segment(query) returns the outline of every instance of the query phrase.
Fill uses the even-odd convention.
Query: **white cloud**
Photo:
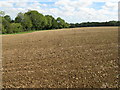
[[[0,1],[0,7],[13,7],[12,2]]]
[[[110,2],[106,2],[105,6],[103,6],[103,9],[112,10],[118,10],[118,3],[113,2],[115,3]]]
[[[43,0],[29,0],[31,1],[27,0],[3,0],[5,1],[0,1],[0,7],[2,7],[6,13],[6,14],[10,14],[13,17],[15,17],[18,12],[25,12],[29,9],[34,10],[38,10],[40,13],[53,15],[55,17],[62,17],[64,19],[68,22],[75,22],[92,21],[102,21],[117,20],[118,16],[117,12],[118,10],[118,1],[120,0],[86,0],[88,1],[84,0],[45,0],[47,1]],[[96,7],[92,8],[90,6],[95,2],[104,2],[105,4],[101,9],[97,10]],[[46,4],[42,4],[38,2],[55,2],[54,7],[55,5],[55,7],[51,8],[46,8],[49,6]],[[34,2],[30,4],[29,4],[26,2]],[[15,3],[17,8],[14,7],[14,5]],[[54,8],[56,7],[57,7],[58,8]],[[4,7],[6,8],[3,8]]]

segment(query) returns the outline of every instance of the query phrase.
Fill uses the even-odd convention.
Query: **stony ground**
[[[8,35],[3,35],[3,87],[6,88],[92,88],[90,87],[99,88],[106,88],[104,87],[114,88],[118,86],[118,68],[117,64],[118,52],[117,46],[118,36],[117,27],[101,27],[97,28],[83,28],[56,30],[58,31],[43,31],[30,33],[26,34]]]

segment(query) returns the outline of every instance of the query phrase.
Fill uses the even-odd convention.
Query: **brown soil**
[[[8,35],[3,35],[3,44],[2,42],[3,48],[3,87],[6,88],[92,88],[90,87],[99,88],[105,88],[107,87],[112,88],[116,88],[118,85],[118,67],[117,63],[118,53],[118,32],[117,27],[98,27],[96,28],[83,28],[56,30],[35,32],[26,34]]]

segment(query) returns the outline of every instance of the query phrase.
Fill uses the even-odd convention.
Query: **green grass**
[[[15,33],[7,34],[1,34],[0,32],[0,35],[12,35],[21,34],[30,33],[38,31],[47,31],[54,30],[58,30],[56,29],[51,29],[47,30],[35,30],[22,32]]]
[[[20,34],[29,33],[36,32],[34,31],[28,31],[24,32],[21,32],[8,34],[0,34],[1,35],[11,35]]]

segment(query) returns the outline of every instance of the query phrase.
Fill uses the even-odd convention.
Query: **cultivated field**
[[[8,88],[46,88],[46,87],[51,88],[85,88],[83,87],[88,88],[92,87],[97,88],[101,88],[105,87],[114,88],[118,86],[118,68],[117,64],[118,52],[117,46],[118,36],[117,27],[100,27],[94,28],[96,27],[92,28],[81,28],[61,30],[51,31],[43,31],[24,34],[10,35],[3,35],[3,87]]]

